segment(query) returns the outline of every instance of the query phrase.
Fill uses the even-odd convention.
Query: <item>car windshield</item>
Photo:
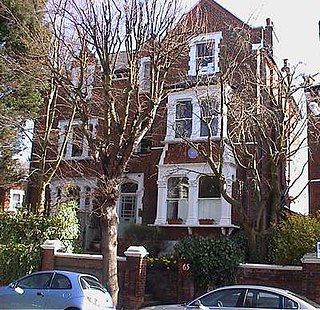
[[[83,290],[98,290],[103,292],[104,293],[108,292],[107,291],[106,288],[103,287],[101,283],[94,278],[89,276],[82,276],[80,279],[81,287],[82,285]]]

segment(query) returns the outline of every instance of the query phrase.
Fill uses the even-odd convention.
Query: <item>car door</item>
[[[53,273],[48,272],[46,273],[32,274],[21,279],[14,283],[10,287],[10,291],[6,295],[1,297],[1,304],[4,308],[2,309],[43,309],[46,302],[46,298],[48,289]]]
[[[241,306],[244,294],[245,294],[245,289],[241,288],[232,288],[228,289],[224,289],[212,292],[204,295],[187,305],[186,308],[187,310],[196,309],[208,310],[215,309],[244,309]]]
[[[55,273],[49,290],[47,295],[45,308],[48,309],[64,309],[71,298],[72,296],[72,285],[70,279],[66,276],[62,274],[58,273]],[[69,306],[73,306],[75,307],[77,305],[67,305]]]
[[[247,309],[266,309],[270,310],[275,309],[298,309],[298,304],[294,301],[288,298],[277,293],[265,290],[255,289],[248,289],[247,293],[244,299],[244,307]]]

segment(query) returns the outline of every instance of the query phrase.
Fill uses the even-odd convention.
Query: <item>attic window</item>
[[[188,74],[191,76],[210,74],[215,74],[213,73],[219,72],[218,62],[219,48],[219,44],[222,38],[221,32],[216,32],[218,33],[213,33],[200,35],[193,39],[190,43],[190,49],[189,70]]]

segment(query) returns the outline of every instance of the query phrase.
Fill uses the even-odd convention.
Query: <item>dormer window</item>
[[[219,50],[219,44],[222,38],[222,33],[220,32],[200,35],[193,39],[190,43],[190,53],[189,70],[188,74],[191,76],[201,75],[212,74],[219,72],[218,62]]]

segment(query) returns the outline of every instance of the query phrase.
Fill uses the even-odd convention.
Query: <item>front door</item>
[[[133,223],[136,223],[137,201],[137,192],[138,186],[136,183],[132,182],[126,182],[121,185],[121,190],[119,204],[119,217],[120,221],[118,234],[119,233],[120,236],[127,226]]]

